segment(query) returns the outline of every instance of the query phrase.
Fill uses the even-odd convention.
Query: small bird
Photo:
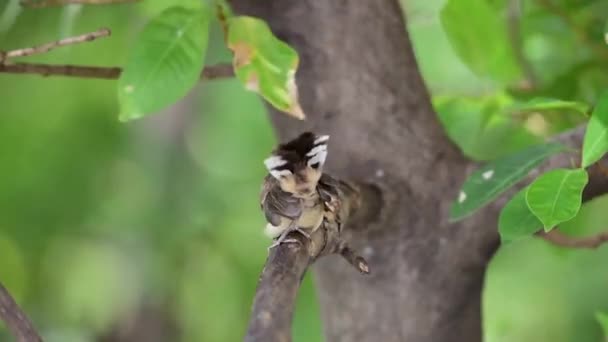
[[[266,235],[277,240],[268,248],[271,248],[288,241],[286,237],[290,232],[297,231],[307,237],[322,225],[327,208],[325,199],[329,200],[331,193],[323,188],[324,182],[329,176],[322,174],[327,155],[328,135],[316,135],[310,132],[304,132],[296,138],[286,143],[280,144],[264,162],[269,173],[264,180],[261,193],[261,207],[268,223],[265,230]]]

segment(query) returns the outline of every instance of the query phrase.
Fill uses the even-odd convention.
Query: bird
[[[327,156],[329,135],[317,135],[311,132],[305,132],[286,143],[280,144],[264,162],[268,174],[264,179],[260,195],[260,205],[267,222],[265,234],[276,241],[268,249],[292,240],[286,238],[289,233],[296,231],[309,238],[311,234],[321,227],[328,212],[336,209],[331,206],[336,192],[334,188],[335,184],[330,176],[322,172]]]

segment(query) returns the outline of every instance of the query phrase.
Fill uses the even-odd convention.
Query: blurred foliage
[[[408,16],[408,25],[422,73],[434,97],[434,104],[447,133],[468,157],[478,160],[492,160],[537,143],[587,120],[588,105],[594,106],[608,84],[608,48],[604,40],[607,2],[596,0],[546,0],[524,1],[509,0],[455,1],[432,0],[405,2],[405,9]],[[489,267],[483,299],[485,342],[530,341],[600,341],[602,334],[594,316],[597,311],[605,312],[608,305],[605,289],[608,277],[602,261],[607,253],[605,247],[595,251],[569,250],[553,246],[541,240],[528,237],[502,246]],[[583,236],[606,229],[605,211],[608,207],[608,198],[604,197],[584,205],[577,217],[559,227],[566,233]],[[522,73],[513,72],[513,59]]]
[[[201,82],[186,98],[170,108],[142,120],[119,124],[115,81],[84,80],[0,74],[0,123],[0,278],[32,316],[49,342],[89,342],[113,330],[120,330],[119,320],[132,322],[143,308],[153,307],[175,320],[184,341],[236,341],[243,337],[259,272],[265,259],[268,241],[262,234],[263,221],[256,198],[264,170],[261,162],[276,142],[261,100],[235,80]],[[468,10],[444,21],[451,11],[444,0],[413,0],[403,5],[420,67],[445,130],[470,159],[491,160],[536,143],[586,120],[578,105],[543,108],[528,105],[537,98],[549,98],[593,105],[608,82],[608,51],[603,40],[608,3],[600,0],[550,0],[520,1],[514,26],[508,0],[485,0],[482,6],[468,0]],[[600,341],[602,334],[595,312],[608,312],[607,273],[602,266],[608,250],[586,251],[560,249],[537,239],[525,238],[501,247],[488,271],[483,305],[486,342]],[[51,41],[66,35],[110,26],[113,37],[24,59],[28,61],[108,66],[125,65],[135,38],[147,21],[175,2],[190,8],[195,0],[152,0],[113,6],[71,6],[38,10],[21,10],[17,0],[0,0],[0,48],[11,49]],[[321,341],[320,318],[310,275],[303,282],[294,322],[295,341]],[[576,218],[559,228],[567,233],[586,235],[606,228],[607,197],[585,204]],[[212,24],[206,63],[231,60],[216,21]],[[501,38],[493,42],[469,38],[486,25],[503,32],[484,32],[484,36]],[[459,34],[446,34],[443,28],[458,27],[459,20],[471,21]],[[11,340],[0,324],[0,342]],[[454,38],[465,37],[465,45],[455,45]],[[513,27],[517,28],[520,39],[513,39]]]

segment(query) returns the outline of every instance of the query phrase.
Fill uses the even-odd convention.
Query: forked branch
[[[364,198],[367,192],[361,191],[346,183],[342,182],[339,199],[335,204],[337,220],[326,221],[324,225],[313,233],[309,239],[297,233],[292,233],[289,237],[297,240],[298,242],[280,244],[276,247],[271,249],[258,284],[247,334],[245,338],[245,342],[280,342],[291,341],[291,326],[296,297],[301,282],[309,265],[321,256],[332,254],[337,254],[341,255],[360,272],[366,274],[371,272],[367,262],[352,249],[348,245],[341,236],[340,230],[347,227],[346,222],[354,216],[364,202],[368,200],[372,201],[376,198]]]

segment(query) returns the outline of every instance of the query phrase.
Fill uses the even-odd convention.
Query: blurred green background
[[[264,172],[261,162],[276,142],[262,102],[234,80],[203,81],[186,99],[161,113],[127,124],[117,122],[116,81],[72,79],[0,74],[0,278],[31,316],[48,342],[147,340],[136,332],[138,326],[157,327],[167,341],[239,341],[244,334],[255,288],[269,242],[262,234],[264,222],[258,206],[258,191]],[[474,160],[488,160],[539,141],[584,121],[584,116],[566,111],[520,112],[509,110],[513,105],[537,96],[592,102],[608,83],[607,52],[603,39],[607,2],[588,0],[533,1],[518,9],[517,26],[522,41],[507,40],[514,53],[495,55],[497,37],[470,40],[469,50],[498,65],[509,65],[510,75],[479,72],[455,47],[439,17],[446,0],[414,0],[403,4],[416,54],[439,115],[450,137]],[[602,341],[601,330],[594,317],[596,311],[608,311],[608,273],[605,266],[608,248],[591,251],[565,250],[532,238],[502,246],[491,264],[484,293],[484,333],[486,342]],[[0,0],[0,50],[24,47],[106,27],[113,29],[112,37],[51,52],[26,61],[107,66],[123,65],[133,39],[146,21],[174,1],[147,0],[137,4],[21,10],[16,0]],[[296,342],[322,341],[321,324],[310,274],[301,288],[294,325]],[[509,31],[511,1],[466,1],[461,6],[471,6],[466,19],[472,29],[485,24]],[[561,229],[569,233],[584,235],[607,228],[608,196],[586,204],[579,216]],[[207,64],[230,60],[219,29],[214,23]],[[0,322],[0,341],[12,340]]]

